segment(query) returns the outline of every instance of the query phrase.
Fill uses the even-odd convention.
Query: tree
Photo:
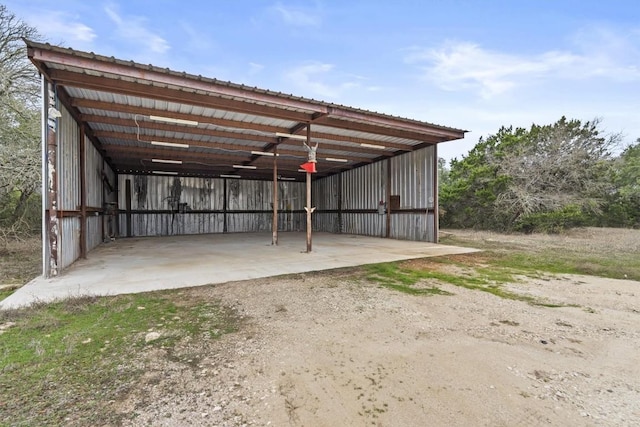
[[[615,159],[612,165],[610,177],[613,186],[613,190],[609,192],[605,209],[600,225],[623,227],[640,227],[640,137],[634,145],[628,146],[619,157]]]
[[[598,128],[599,120],[582,123],[578,120],[568,120],[564,117],[552,125],[540,126],[533,124],[529,130],[521,128],[501,128],[498,133],[480,141],[462,161],[453,161],[450,175],[451,183],[444,187],[441,198],[446,215],[443,223],[447,226],[472,227],[501,230],[519,229],[525,231],[540,229],[552,231],[569,226],[586,224],[601,213],[607,197],[614,190],[609,175],[611,164],[611,152],[619,143],[622,138],[618,134],[603,136]]]
[[[31,205],[37,204],[37,192],[40,180],[40,148],[39,81],[36,69],[29,63],[23,38],[39,39],[38,31],[19,19],[4,6],[0,4],[0,242],[9,237],[17,237],[33,231],[33,228],[39,225],[39,209],[33,210],[27,209]]]

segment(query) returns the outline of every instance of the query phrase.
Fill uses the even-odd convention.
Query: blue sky
[[[11,0],[2,2],[18,16],[38,29],[47,41],[82,50],[292,94],[469,130],[465,139],[439,145],[439,155],[446,158],[461,157],[477,143],[479,137],[493,134],[502,126],[523,126],[553,123],[563,115],[581,120],[602,119],[601,128],[610,133],[623,133],[626,145],[640,138],[640,6],[636,0],[623,1],[559,0],[462,1],[358,0],[279,1],[221,0],[197,1],[143,0],[115,1],[87,0]]]

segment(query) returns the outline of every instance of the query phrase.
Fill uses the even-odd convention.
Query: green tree
[[[603,136],[598,128],[598,120],[583,123],[563,118],[551,125],[532,125],[530,129],[503,127],[495,134],[479,142],[462,161],[453,160],[450,175],[451,182],[442,188],[441,199],[445,213],[443,225],[453,227],[471,227],[499,230],[519,229],[525,231],[540,229],[551,231],[566,227],[585,224],[598,215],[612,186],[609,177],[612,150],[620,141],[620,135]]]
[[[607,204],[600,222],[602,225],[622,227],[640,227],[640,137],[634,145],[630,145],[624,150],[620,156],[613,161],[611,169],[611,182],[613,186],[612,190],[608,193]]]

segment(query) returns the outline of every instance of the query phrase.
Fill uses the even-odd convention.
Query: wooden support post
[[[273,167],[273,197],[272,202],[273,208],[272,231],[272,245],[278,245],[278,186],[277,177],[278,173],[277,162],[277,145],[274,146]]]
[[[125,185],[125,192],[126,214],[126,237],[132,237],[132,215],[131,211],[132,203],[132,195],[131,180],[126,178]]]
[[[86,187],[86,147],[84,133],[85,135],[85,130],[84,123],[81,123],[79,127],[79,171],[80,193],[80,254],[81,258],[86,259],[87,253],[87,232]]]
[[[391,159],[388,159],[387,162],[386,187],[386,224],[385,237],[390,239],[391,233],[391,181],[392,177],[391,164]]]
[[[309,253],[312,251],[312,222],[311,191],[311,173],[307,171],[306,176],[306,252]]]
[[[311,217],[313,209],[311,205],[312,201],[311,193],[312,189],[311,184],[311,173],[307,171],[306,176],[306,242],[306,252],[309,253],[312,251],[312,217]],[[311,126],[309,122],[307,125],[307,138],[306,142],[308,147],[311,147]]]

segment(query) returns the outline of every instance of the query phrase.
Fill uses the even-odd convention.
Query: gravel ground
[[[127,425],[280,426],[550,425],[635,426],[640,418],[640,282],[567,275],[522,280],[508,285],[510,291],[541,297],[553,303],[573,305],[556,308],[536,306],[450,285],[440,286],[455,295],[412,296],[356,280],[351,272],[343,271],[240,282],[185,290],[182,295],[215,298],[236,309],[242,317],[241,329],[220,339],[184,342],[177,351],[152,350],[133,361],[146,371],[142,381],[119,401],[110,403],[115,411],[133,416]],[[596,251],[607,245],[619,245],[621,251],[639,251],[640,233],[609,235],[606,231],[587,229],[564,236],[509,236],[464,232],[479,239],[514,240],[503,244],[562,245]],[[606,234],[607,243],[594,243],[594,233]]]

